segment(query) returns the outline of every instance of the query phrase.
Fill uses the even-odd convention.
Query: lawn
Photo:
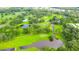
[[[55,31],[53,31],[57,34],[53,34],[57,37],[56,38],[63,40],[62,34],[62,30],[63,26],[61,25],[55,25]]]
[[[22,35],[17,37],[10,41],[0,43],[0,49],[15,48],[19,48],[18,47],[26,45],[26,46],[33,43],[33,42],[37,42],[43,40],[47,40],[49,35],[51,34],[39,34],[37,35]]]

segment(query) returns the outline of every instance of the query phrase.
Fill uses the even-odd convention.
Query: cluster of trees
[[[78,47],[79,41],[79,24],[69,23],[70,24],[65,24],[63,30],[63,34],[65,45],[65,46],[67,49],[68,50],[76,50],[74,51],[79,50],[79,45]]]
[[[43,27],[41,23],[45,22],[45,20],[40,19],[44,16],[47,16],[52,15],[51,11],[49,11],[45,9],[36,9],[29,7],[31,8],[22,8],[16,7],[18,8],[14,7],[11,7],[13,8],[4,8],[0,9],[0,42],[4,41],[8,41],[17,36],[21,34],[32,34],[45,33],[49,33],[50,31],[50,27],[49,29],[50,25],[51,24],[45,23],[47,24],[43,24]],[[30,25],[28,27],[22,28],[24,25]],[[25,22],[22,21],[26,19],[27,19],[29,20]]]

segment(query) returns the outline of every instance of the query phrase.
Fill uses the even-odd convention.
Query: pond
[[[39,42],[35,42],[29,45],[25,46],[21,46],[18,48],[23,49],[25,49],[34,47],[39,48],[47,47],[52,48],[58,48],[64,45],[62,41],[60,40],[58,40],[54,39],[53,41],[45,40]],[[7,48],[9,49],[0,50],[3,51],[15,51],[17,49],[15,48]]]
[[[15,51],[17,49],[15,48],[10,48],[1,50],[0,51]]]
[[[64,45],[62,41],[60,40],[56,40],[56,39],[52,41],[46,40],[34,43],[26,47],[29,48],[34,47],[38,48],[42,48],[48,46],[46,47],[54,48],[58,48]]]
[[[28,28],[30,26],[27,24],[25,24],[21,27],[24,28]]]

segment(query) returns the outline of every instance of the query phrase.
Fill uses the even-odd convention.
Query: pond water
[[[28,28],[30,26],[27,24],[25,24],[21,27],[24,28]]]
[[[45,40],[38,42],[33,43],[27,46],[21,46],[18,48],[23,49],[35,47],[38,48],[48,47],[53,48],[58,48],[64,45],[62,41],[60,40],[58,40],[54,39],[53,41]],[[3,51],[13,51],[17,48],[7,48],[9,49],[0,50]]]
[[[15,51],[17,49],[15,48],[10,48],[1,50],[0,51]]]
[[[38,42],[37,42],[30,45],[29,44],[28,48],[34,47],[39,48],[47,47],[45,46],[52,48],[58,48],[64,45],[62,41],[60,40],[54,40],[52,41],[46,40]]]

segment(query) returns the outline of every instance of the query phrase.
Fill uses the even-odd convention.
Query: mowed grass
[[[61,25],[55,25],[54,28],[54,32],[52,34],[58,39],[63,40],[62,34],[62,30],[63,26]],[[51,27],[51,29],[52,29],[52,28]]]
[[[19,48],[21,46],[26,46],[33,43],[33,42],[37,42],[43,40],[47,40],[49,35],[50,34],[38,34],[36,35],[22,35],[15,38],[10,41],[6,42],[4,42],[0,43],[0,49],[15,48]]]
[[[63,26],[61,25],[55,25],[55,31],[53,31],[57,34],[54,34],[57,38],[63,40],[62,35],[62,30]]]

